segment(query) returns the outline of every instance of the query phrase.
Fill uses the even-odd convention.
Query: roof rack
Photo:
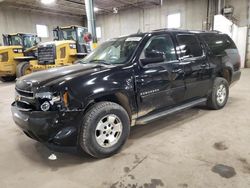
[[[160,29],[153,30],[154,32],[167,31],[177,31],[188,32],[192,32],[207,33],[222,33],[220,31],[214,30],[209,31],[207,30],[191,30],[183,29],[169,28],[164,28]]]

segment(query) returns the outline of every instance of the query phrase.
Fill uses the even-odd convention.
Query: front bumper
[[[81,112],[77,111],[53,111],[48,112],[38,111],[24,111],[18,108],[14,102],[12,105],[11,109],[14,122],[17,124],[26,135],[38,141],[57,145],[62,146],[75,146],[77,143],[77,138],[80,122]]]

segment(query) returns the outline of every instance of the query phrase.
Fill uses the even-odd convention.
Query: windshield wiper
[[[108,65],[110,65],[110,63],[109,63],[104,60],[92,60],[88,62],[91,63],[98,63]]]

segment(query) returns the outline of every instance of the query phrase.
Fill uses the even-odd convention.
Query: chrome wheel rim
[[[225,85],[222,84],[218,87],[217,92],[217,101],[219,104],[223,104],[224,103],[226,98],[227,92]]]
[[[117,116],[113,114],[110,114],[102,118],[101,119],[98,123],[95,132],[95,136],[97,143],[102,147],[106,147],[104,148],[111,147],[116,144],[119,140],[122,133],[122,125],[121,121]]]

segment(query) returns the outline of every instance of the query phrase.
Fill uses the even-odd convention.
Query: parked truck
[[[30,59],[31,60],[36,59],[36,45],[40,42],[40,38],[35,34],[20,33],[17,33],[13,34],[4,34],[3,36],[3,40],[4,46],[0,46],[0,80],[4,82],[8,81],[12,81],[16,79],[16,77],[20,77],[24,75],[29,74],[31,71],[29,64]]]
[[[75,147],[97,158],[104,158],[119,152],[129,136],[130,127],[136,124],[145,124],[164,117],[170,114],[199,105],[207,105],[208,108],[216,110],[222,109],[226,105],[229,95],[229,87],[241,78],[239,53],[232,39],[225,34],[216,32],[190,31],[161,29],[156,31],[131,35],[113,39],[103,43],[94,51],[76,65],[55,69],[51,72],[43,71],[28,75],[18,80],[16,84],[16,98],[12,105],[12,112],[14,121],[26,135],[36,140],[50,145]]]
[[[38,45],[38,55],[36,59],[30,61],[30,68],[32,72],[63,66],[72,65],[75,61],[84,57],[90,52],[90,44],[84,40],[84,36],[88,34],[87,28],[79,26],[68,26],[66,27],[56,27],[53,31],[54,37],[54,41],[42,43]]]

